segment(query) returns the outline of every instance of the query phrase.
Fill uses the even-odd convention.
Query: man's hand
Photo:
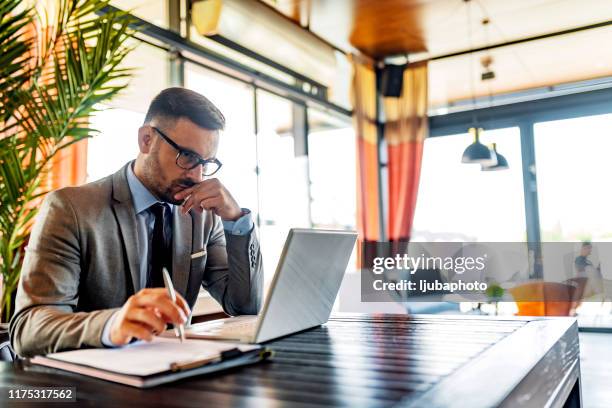
[[[165,330],[167,323],[180,324],[185,323],[190,311],[187,303],[181,295],[177,293],[177,302],[172,302],[166,288],[148,288],[141,290],[129,298],[120,310],[111,327],[109,336],[112,343],[116,345],[124,345],[128,343],[134,338],[149,341],[156,335]]]
[[[242,211],[234,199],[226,188],[221,183],[218,179],[212,178],[201,182],[176,194],[174,198],[178,200],[186,199],[182,205],[182,212],[185,214],[193,208],[201,213],[204,209],[211,210],[225,221],[234,221],[242,216]]]

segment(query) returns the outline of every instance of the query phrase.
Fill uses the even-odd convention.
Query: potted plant
[[[119,11],[103,12],[109,1],[89,0],[58,0],[43,2],[25,2],[21,0],[1,0],[0,5],[0,266],[2,286],[1,308],[3,322],[8,321],[12,312],[12,304],[31,227],[41,199],[47,192],[43,188],[51,160],[58,152],[96,133],[88,124],[88,118],[102,102],[108,101],[127,85],[131,70],[119,66],[131,49],[125,42],[133,34],[129,26],[132,20],[127,13]],[[41,3],[53,6],[44,9]]]

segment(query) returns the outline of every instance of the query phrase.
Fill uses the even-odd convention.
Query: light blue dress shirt
[[[155,217],[149,208],[159,201],[155,197],[142,183],[135,175],[132,168],[133,162],[127,168],[127,179],[133,202],[137,221],[137,228],[139,259],[147,261],[140,263],[139,278],[140,288],[145,288],[147,279],[151,256],[149,249],[151,244],[151,240]],[[247,235],[252,229],[254,224],[249,210],[242,208],[244,215],[236,221],[222,221],[225,231],[234,235]],[[110,340],[110,328],[117,314],[118,313],[114,313],[105,324],[102,335],[102,344],[108,347],[113,347],[114,345]],[[166,236],[171,236],[172,226],[172,220],[167,216],[166,221],[165,230]],[[177,206],[167,203],[172,212],[178,211]]]

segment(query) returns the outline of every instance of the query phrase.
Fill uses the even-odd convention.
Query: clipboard
[[[92,349],[78,350],[56,353],[45,356],[36,356],[30,359],[30,363],[80,374],[104,380],[140,388],[148,388],[194,376],[220,372],[232,368],[254,364],[269,359],[272,355],[272,351],[262,346],[251,346],[245,350],[243,346],[217,342],[203,342],[199,340],[192,341],[201,344],[203,349],[207,347],[224,348],[220,353],[211,353],[203,358],[197,357],[190,359],[183,358],[176,361],[166,361],[158,364],[144,375],[135,374],[128,369],[111,369],[108,358],[116,358],[123,355],[127,356],[131,349],[137,348],[139,345],[132,345],[119,349]],[[154,347],[152,347],[151,357],[155,358]],[[159,340],[158,343],[167,344],[167,340]],[[142,363],[143,359],[141,357],[135,364]],[[180,347],[174,343],[173,347]],[[160,353],[163,358],[163,349]],[[138,354],[143,354],[141,349]]]

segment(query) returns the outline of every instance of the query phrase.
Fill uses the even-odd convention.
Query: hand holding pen
[[[146,288],[131,296],[122,307],[114,316],[110,331],[110,339],[113,344],[118,346],[127,344],[134,338],[149,341],[156,335],[164,331],[168,322],[177,325],[186,323],[191,312],[187,303],[183,297],[176,292],[174,302],[170,297],[168,289],[162,287],[158,288]]]

